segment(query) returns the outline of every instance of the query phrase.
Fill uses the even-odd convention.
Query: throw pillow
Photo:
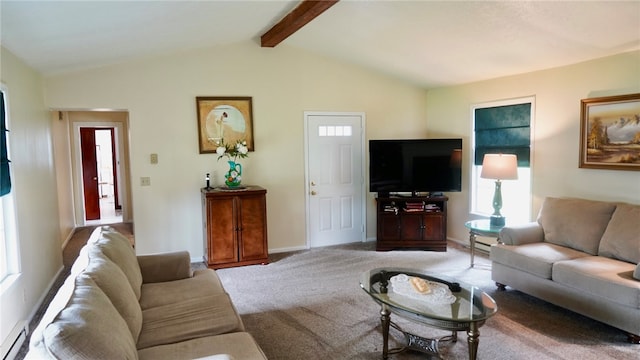
[[[636,264],[640,262],[640,205],[618,204],[606,229],[602,237],[599,248],[599,255],[621,260]]]
[[[142,282],[142,276],[135,252],[128,239],[112,228],[108,227],[103,227],[100,232],[99,236],[89,239],[93,244],[105,254],[105,256],[119,266],[126,276],[138,300],[140,299]]]
[[[557,198],[548,197],[544,201],[538,217],[538,223],[542,226],[546,242],[582,251],[595,256],[598,251],[598,246],[616,205],[612,203],[581,199]]]
[[[138,301],[128,281],[126,276],[119,267],[105,256],[99,249],[91,248],[89,251],[90,258],[89,263],[82,275],[88,276],[95,282],[111,301],[127,324],[136,343],[137,343],[142,326],[143,319],[142,310]]]
[[[75,281],[75,288],[68,304],[46,328],[43,333],[44,341],[51,355],[57,359],[137,359],[137,350],[126,324],[105,294],[90,278],[79,276]]]

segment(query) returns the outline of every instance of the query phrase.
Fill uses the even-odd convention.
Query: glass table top
[[[473,220],[465,222],[465,227],[472,231],[479,232],[477,233],[482,233],[498,235],[504,226],[492,226],[489,219],[482,219],[478,220]]]
[[[481,322],[494,315],[497,311],[497,305],[491,297],[479,288],[445,276],[437,275],[413,269],[399,268],[378,268],[365,272],[361,276],[360,285],[375,301],[386,306],[393,312],[432,325],[436,322],[452,324],[444,327],[451,328],[473,322]],[[398,285],[400,280],[405,282],[406,278],[418,277],[432,284],[432,289],[439,289],[438,294],[443,295],[438,297],[420,296],[415,296]],[[395,277],[399,275],[407,275],[405,277]]]

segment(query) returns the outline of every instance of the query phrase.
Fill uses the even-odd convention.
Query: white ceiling
[[[428,88],[464,83],[566,65],[633,50],[640,49],[640,1],[446,1],[369,1],[342,0],[276,47],[290,46],[360,65],[411,81]],[[297,5],[297,0],[263,1],[16,1],[0,0],[1,44],[44,75],[49,75],[182,51],[252,40],[259,47],[259,37]]]

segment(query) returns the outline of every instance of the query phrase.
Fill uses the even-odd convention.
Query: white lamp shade
[[[516,155],[508,154],[485,154],[483,160],[482,169],[480,177],[488,179],[505,180],[514,180],[518,178],[517,173],[517,159]]]

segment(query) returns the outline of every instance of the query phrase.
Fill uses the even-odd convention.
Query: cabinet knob
[[[310,195],[311,194],[313,196],[317,195],[317,192],[315,191],[311,191]]]

